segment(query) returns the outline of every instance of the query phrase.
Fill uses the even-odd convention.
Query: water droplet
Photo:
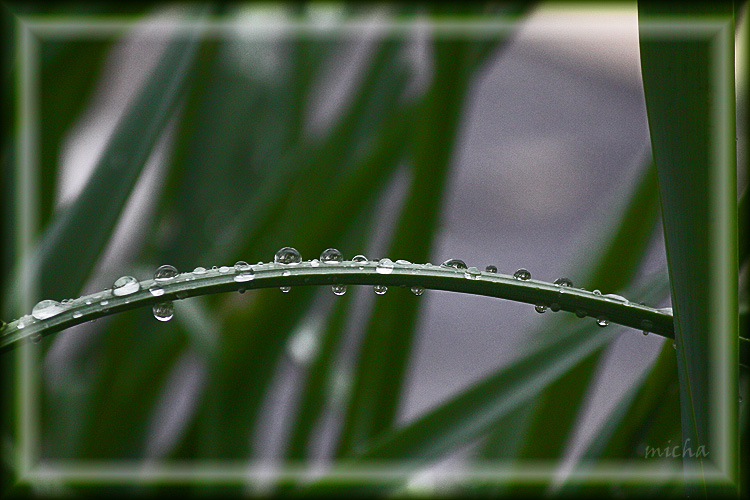
[[[513,276],[515,279],[522,280],[528,280],[531,278],[531,274],[527,269],[521,268],[516,271]]]
[[[609,300],[625,303],[628,303],[628,300],[624,297],[620,295],[614,294],[606,294],[601,296]]]
[[[382,295],[386,293],[388,289],[386,285],[382,285],[378,284],[380,285],[374,285],[373,290],[374,288],[374,292],[378,295]]]
[[[246,290],[245,288],[239,288],[238,291],[240,294],[244,294]]]
[[[284,247],[277,251],[274,257],[274,262],[278,264],[292,265],[299,264],[302,259],[300,253],[295,248],[289,247]]]
[[[175,293],[176,298],[179,299],[185,299],[188,295],[187,291],[183,290]]]
[[[52,300],[42,300],[35,305],[32,310],[31,314],[35,319],[40,320],[46,319],[54,316],[62,312],[64,308],[59,302]]]
[[[92,304],[92,300],[90,299],[86,299],[85,302],[86,305],[88,305]]]
[[[290,276],[291,274],[292,273],[288,270],[286,270],[282,272],[282,276]]]
[[[352,258],[352,261],[357,263],[360,264],[366,264],[368,261],[367,257],[361,254],[358,254]]]
[[[477,268],[473,266],[467,269],[464,274],[465,278],[470,279],[476,279],[481,273],[478,268]]]
[[[168,321],[172,319],[174,315],[174,307],[172,301],[166,301],[155,304],[152,309],[154,317],[158,320],[164,322]]]
[[[422,287],[418,286],[415,286],[411,287],[411,291],[414,295],[418,296],[421,296],[424,292],[425,289]]]
[[[536,305],[535,306],[535,311],[541,314],[541,313],[545,313],[547,309],[547,306],[543,304],[538,304]]]
[[[74,311],[72,315],[73,318],[79,318],[84,314],[81,311],[77,310],[78,311]]]
[[[140,289],[140,285],[137,279],[131,276],[123,276],[116,280],[114,283],[112,291],[113,295],[118,296],[122,296],[129,295],[136,292]]]
[[[26,321],[25,317],[20,317],[17,323],[17,329],[21,329],[25,328],[26,324]]]
[[[602,327],[606,327],[609,323],[608,319],[604,316],[600,316],[597,320],[596,323],[597,321],[598,326]]]
[[[105,306],[109,304],[109,301],[105,299],[100,302],[100,305]]]
[[[597,289],[596,289],[592,291],[592,294],[595,295],[600,296],[601,294],[601,292]]]
[[[37,334],[33,334],[30,338],[33,343],[39,343],[42,339],[42,334],[40,333],[35,333]]]
[[[200,267],[196,267],[193,271],[193,274],[197,275],[201,275],[206,273],[207,272],[205,268],[198,266]]]
[[[61,302],[62,305],[68,305],[73,302],[73,299],[69,298],[65,299],[64,298]]]
[[[149,292],[154,296],[160,296],[165,294],[163,293],[165,293],[163,289],[157,285],[151,285],[153,286],[149,287]]]
[[[338,250],[334,248],[328,248],[321,253],[320,258],[320,262],[328,264],[334,264],[339,263],[343,261],[343,257],[342,253]]]
[[[382,274],[391,274],[394,268],[394,264],[391,260],[387,258],[382,258],[378,263],[376,267],[376,272]]]
[[[488,265],[485,270],[486,272],[491,273],[497,273],[498,271],[497,267],[493,265]]]
[[[253,269],[251,265],[244,261],[237,261],[234,266],[235,270],[238,272],[249,271],[247,270]]]
[[[654,325],[652,321],[645,319],[641,321],[641,326],[643,335],[648,335],[650,331],[652,331]]]
[[[177,270],[174,266],[168,265],[162,265],[155,271],[154,276],[154,280],[159,281],[165,281],[170,280],[174,278],[179,274]]]
[[[218,267],[214,265],[215,266],[212,266],[211,270],[213,271],[217,271],[218,269]]]
[[[587,311],[586,311],[582,309],[579,309],[575,311],[576,316],[579,318],[583,318],[587,316]]]
[[[552,283],[555,285],[563,287],[572,287],[573,285],[572,281],[566,277],[562,277],[557,279]]]
[[[347,289],[346,285],[340,284],[335,284],[330,288],[332,288],[332,292],[336,295],[340,296],[345,294]]]
[[[219,268],[219,272],[222,273],[227,273],[231,271],[233,269],[227,266],[222,266]]]
[[[456,269],[467,269],[467,266],[464,261],[463,261],[459,259],[449,259],[447,260],[440,265],[443,267],[448,267]]]
[[[291,289],[291,287],[289,286],[283,286],[279,289],[284,293],[288,293]]]
[[[401,259],[400,259],[395,262],[395,263],[399,265],[402,265],[407,266],[411,265],[411,262],[407,260]]]
[[[239,273],[234,276],[234,281],[239,282],[244,282],[252,280],[255,278],[255,273],[252,266],[243,261],[240,261],[235,264],[235,270]]]
[[[311,267],[319,267],[320,263],[317,259],[312,259],[310,262]]]
[[[561,308],[560,304],[556,302],[554,302],[550,304],[550,310],[554,312],[558,312]]]

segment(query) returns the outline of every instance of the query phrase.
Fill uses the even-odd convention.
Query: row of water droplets
[[[18,329],[24,328],[31,319],[41,320],[56,316],[77,303],[70,299],[61,301],[43,300],[36,304],[32,310],[31,317],[25,316],[18,320]],[[154,284],[147,290],[157,298],[165,293],[160,285],[176,279],[180,274],[173,265],[162,265],[153,274]],[[235,272],[234,281],[242,283],[253,280],[255,275],[254,267],[244,261],[238,261],[233,267],[223,266],[214,266],[210,271],[223,273]],[[131,295],[140,290],[141,285],[137,279],[131,276],[122,276],[114,282],[111,294],[118,297]],[[274,264],[284,266],[295,266],[302,263],[301,253],[293,247],[283,247],[274,254]],[[375,269],[378,274],[391,274],[396,266],[411,266],[415,273],[420,268],[433,268],[432,264],[415,265],[405,260],[398,260],[394,262],[387,258],[377,261]],[[439,267],[453,269],[462,272],[467,279],[475,279],[481,275],[479,268],[467,266],[462,259],[448,259]],[[309,261],[309,266],[316,267],[321,265],[338,264],[343,262],[343,254],[335,248],[328,248],[321,253],[320,258]],[[160,321],[169,321],[174,315],[174,307],[171,299],[154,304],[152,311],[155,318]],[[350,264],[362,270],[371,262],[362,254],[353,257]],[[91,304],[98,299],[101,306],[108,306],[107,293],[100,294],[85,298],[86,305]],[[513,278],[522,281],[531,280],[531,273],[522,267],[513,273]],[[553,282],[563,294],[563,288],[572,288],[573,282],[567,278],[559,278]],[[187,280],[210,272],[205,267],[197,267],[190,273],[185,273]],[[331,291],[336,295],[344,295],[348,289],[344,284],[334,284]],[[604,299],[625,303],[630,303],[624,297],[613,294],[605,294]],[[386,285],[378,284],[372,287],[376,295],[384,295],[388,289]],[[643,320],[642,325],[644,336],[655,326],[648,320]],[[610,321],[602,315],[595,319],[598,326],[605,327]],[[424,287],[413,286],[410,291],[417,296],[424,294]],[[540,313],[546,312],[548,306],[544,304],[535,304],[535,310]],[[498,272],[497,267],[489,264],[485,269],[486,273],[494,274]],[[548,307],[554,312],[561,310],[558,302],[552,302]],[[577,310],[576,315],[581,318],[587,316],[587,311]],[[176,293],[177,299],[186,298],[186,291]],[[288,286],[281,286],[281,292],[288,293],[292,288]],[[73,311],[72,317],[81,317],[81,310]],[[599,290],[593,290],[592,295],[602,295]],[[285,269],[282,276],[288,276],[292,273]],[[238,292],[243,293],[245,288],[240,288]]]

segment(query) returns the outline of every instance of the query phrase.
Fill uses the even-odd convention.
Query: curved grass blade
[[[658,174],[675,322],[683,441],[687,440],[730,458],[737,454],[721,443],[722,439],[711,433],[709,422],[710,398],[709,377],[716,367],[717,345],[727,348],[737,342],[736,306],[737,302],[736,278],[737,274],[736,233],[736,171],[734,95],[734,77],[725,78],[733,66],[734,25],[732,6],[728,3],[682,5],[678,12],[659,3],[638,2],[641,64],[652,147]],[[712,19],[716,22],[711,39],[672,35],[661,36],[648,28],[649,23],[657,19],[661,26],[684,22],[684,18],[675,21],[668,18],[678,13],[691,16],[694,23]],[[689,483],[696,485],[705,494],[703,458],[685,456],[683,460]],[[736,406],[721,409],[731,430],[736,422]],[[736,350],[722,364],[736,367]],[[725,341],[711,343],[708,335]],[[736,388],[736,374],[730,386]],[[723,374],[731,379],[733,370]]]

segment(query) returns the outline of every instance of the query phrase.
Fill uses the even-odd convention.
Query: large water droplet
[[[470,279],[476,279],[481,273],[478,268],[477,268],[473,266],[467,269],[464,274],[465,278]]]
[[[252,280],[255,278],[255,273],[251,265],[244,261],[238,261],[234,267],[238,274],[235,275],[233,279],[237,282],[244,282]]]
[[[162,265],[155,271],[154,276],[154,280],[159,281],[165,281],[170,280],[174,278],[179,274],[177,270],[174,266],[168,265]]]
[[[154,296],[160,296],[165,294],[163,293],[165,293],[163,289],[157,285],[151,285],[153,286],[149,287],[149,292]]]
[[[497,273],[498,271],[497,267],[493,265],[488,265],[487,267],[486,265],[485,271],[489,273]]]
[[[32,310],[31,314],[35,319],[40,320],[52,317],[62,312],[64,308],[59,302],[52,300],[42,300],[35,305]]]
[[[391,274],[394,268],[394,264],[391,260],[387,258],[382,258],[378,263],[376,267],[376,272],[383,274]]]
[[[340,284],[333,284],[331,288],[333,293],[336,295],[340,296],[345,294],[347,289],[346,285]]]
[[[292,265],[299,264],[302,260],[301,256],[298,250],[292,247],[284,247],[277,251],[274,257],[274,262],[278,264]]]
[[[407,266],[411,265],[411,262],[407,260],[401,259],[395,261],[395,263],[399,265]]]
[[[333,248],[328,248],[321,253],[320,258],[320,262],[328,264],[334,264],[339,263],[343,261],[343,256],[341,252],[337,249]]]
[[[598,326],[602,327],[606,327],[609,323],[608,319],[604,316],[600,316],[596,321]]]
[[[572,281],[566,277],[562,277],[557,279],[552,283],[555,285],[563,287],[572,287],[573,285]]]
[[[206,273],[208,271],[203,267],[199,267],[201,266],[197,267],[193,270],[193,274],[197,275],[201,275]]]
[[[365,263],[365,265],[368,261],[367,257],[361,254],[358,254],[352,258],[352,261],[358,263]]]
[[[373,287],[375,294],[380,295],[382,295],[386,293],[388,289],[386,285],[378,284]]]
[[[174,307],[172,301],[166,301],[155,304],[152,309],[154,317],[158,320],[164,322],[168,321],[172,319],[174,315]]]
[[[283,293],[287,293],[291,290],[291,286],[283,286],[279,288]]]
[[[424,288],[419,286],[413,286],[412,288],[411,286],[411,291],[413,294],[417,296],[421,296],[424,292]]]
[[[547,306],[543,304],[538,304],[536,305],[535,306],[535,311],[541,314],[541,313],[545,313],[547,309]]]
[[[592,294],[595,295],[600,296],[601,294],[601,292],[597,289],[596,289],[592,291]]]
[[[531,278],[531,274],[527,269],[523,268],[521,268],[516,271],[513,276],[515,279],[522,280],[528,280]]]
[[[457,259],[449,259],[447,260],[441,264],[442,267],[446,267],[463,270],[468,268],[467,267],[467,266],[463,260]]]
[[[136,292],[140,289],[140,285],[137,279],[131,276],[123,276],[116,280],[114,283],[112,291],[113,295],[118,296],[122,296],[129,295]]]

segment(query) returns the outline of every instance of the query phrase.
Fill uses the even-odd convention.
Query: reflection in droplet
[[[32,310],[31,314],[35,319],[40,320],[46,319],[54,316],[60,313],[65,309],[59,302],[52,300],[42,300],[35,305]]]
[[[278,264],[292,265],[299,264],[302,259],[299,251],[292,247],[284,247],[277,251],[274,257],[274,262]]]
[[[521,268],[516,271],[513,276],[515,279],[522,280],[528,280],[531,278],[531,274],[527,269],[523,268]]]
[[[536,312],[540,313],[545,313],[547,309],[547,306],[543,304],[536,304],[535,307]]]
[[[445,267],[463,270],[463,269],[467,269],[467,266],[463,260],[457,259],[449,259],[447,260],[441,264],[441,267]]]
[[[368,261],[367,257],[361,254],[354,256],[352,259],[352,261],[358,264],[359,271],[364,269],[364,263],[365,265]]]
[[[291,286],[281,286],[280,289],[283,293],[287,293],[291,290]]]
[[[172,319],[174,315],[174,307],[172,301],[166,301],[155,304],[152,309],[154,317],[158,320],[164,322],[168,321]]]
[[[606,327],[609,323],[608,319],[604,316],[600,316],[597,320],[596,323],[597,321],[598,326],[602,327]]]
[[[136,292],[140,289],[140,285],[137,279],[131,276],[123,276],[116,280],[114,283],[112,291],[113,295],[118,296],[122,296],[129,295]]]
[[[419,286],[413,286],[412,288],[411,286],[411,291],[413,294],[417,296],[421,296],[424,292],[424,288]]]
[[[573,285],[572,281],[570,279],[563,277],[557,279],[552,283],[555,285],[563,287],[572,287]]]
[[[160,296],[165,294],[163,293],[165,293],[163,289],[157,285],[151,285],[153,286],[149,287],[149,292],[154,296]]]
[[[388,289],[386,285],[379,284],[373,286],[374,292],[378,295],[382,295],[386,293]]]
[[[493,265],[488,265],[487,267],[486,265],[485,271],[489,273],[497,273],[498,271],[497,267]]]
[[[481,273],[482,272],[477,268],[473,266],[466,269],[466,270],[464,274],[465,278],[470,279],[476,279]]]
[[[376,272],[383,274],[391,274],[394,268],[394,264],[391,260],[387,258],[382,258],[378,263],[376,267]]]
[[[174,266],[168,265],[162,265],[155,271],[154,276],[154,280],[159,281],[165,281],[170,280],[174,278],[179,274],[177,270]]]
[[[341,252],[337,249],[333,248],[328,248],[321,253],[320,258],[320,262],[328,264],[334,264],[339,263],[343,261],[343,256]]]
[[[346,285],[340,284],[335,284],[330,288],[332,288],[332,292],[336,295],[340,296],[345,294],[347,289]]]

